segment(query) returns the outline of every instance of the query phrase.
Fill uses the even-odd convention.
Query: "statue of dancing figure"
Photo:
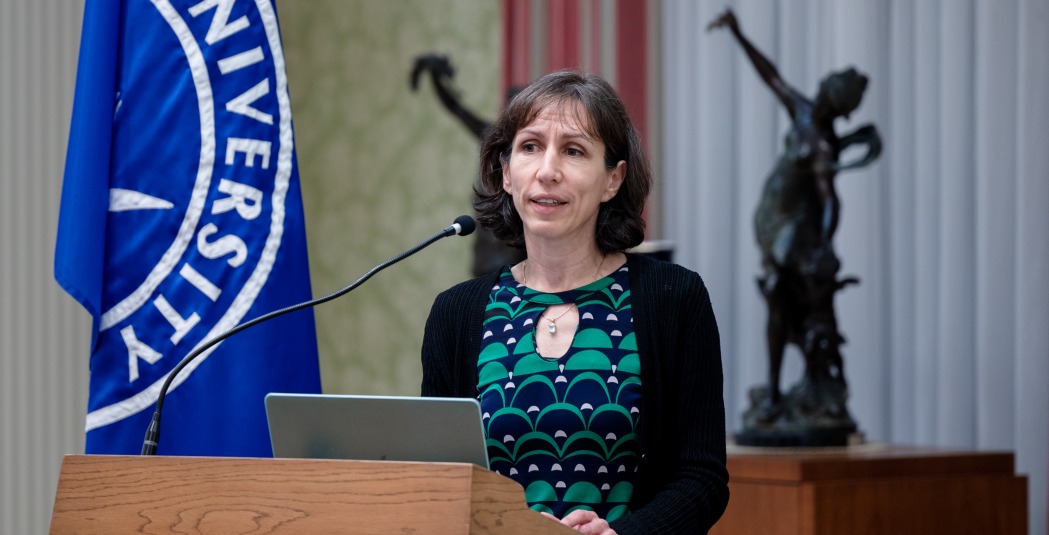
[[[815,99],[810,99],[788,84],[769,60],[742,34],[734,14],[729,9],[711,23],[707,29],[728,28],[743,48],[760,76],[784,106],[793,123],[786,136],[783,152],[766,182],[753,220],[764,272],[757,283],[768,304],[767,336],[769,355],[769,387],[752,392],[752,407],[744,417],[746,427],[758,429],[855,428],[844,403],[847,393],[839,347],[845,342],[837,327],[833,306],[834,293],[859,279],[837,277],[840,266],[832,241],[840,218],[840,202],[834,186],[838,171],[865,166],[878,157],[882,143],[875,126],[868,124],[840,137],[833,127],[837,117],[847,118],[859,105],[869,79],[852,68],[831,74],[822,81]],[[789,342],[798,346],[805,358],[805,378],[785,398],[779,386],[784,349]],[[839,164],[839,157],[846,147],[856,144],[867,145],[866,156],[849,164]]]

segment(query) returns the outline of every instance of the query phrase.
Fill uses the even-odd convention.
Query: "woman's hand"
[[[595,512],[586,510],[575,510],[570,513],[560,520],[560,523],[569,527],[578,532],[590,535],[616,535],[616,532],[610,528],[608,522],[598,516]],[[547,513],[541,513],[544,515],[555,520],[559,519]]]

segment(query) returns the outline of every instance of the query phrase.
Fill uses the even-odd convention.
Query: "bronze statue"
[[[462,123],[479,141],[491,123],[480,118],[462,105],[459,94],[453,85],[454,69],[446,56],[431,54],[417,56],[411,73],[411,89],[418,90],[420,76],[429,72],[439,99],[446,109]],[[472,271],[475,276],[485,275],[507,264],[516,264],[525,258],[524,250],[506,245],[494,237],[489,231],[479,228],[475,234],[474,249],[474,259]],[[511,90],[506,98],[508,102],[515,91]]]
[[[840,348],[845,340],[838,330],[833,304],[834,293],[848,285],[859,282],[855,277],[838,278],[840,262],[832,246],[840,215],[840,203],[834,186],[838,171],[866,166],[878,157],[882,144],[875,126],[867,124],[841,137],[834,131],[835,118],[847,118],[859,105],[869,79],[852,68],[831,74],[821,82],[817,96],[811,100],[784,81],[774,65],[743,35],[733,12],[729,9],[710,24],[707,29],[728,28],[741,45],[757,71],[785,107],[792,120],[792,129],[786,134],[783,153],[766,182],[754,219],[756,238],[762,254],[763,274],[757,282],[768,305],[767,337],[769,356],[769,385],[750,390],[751,406],[744,414],[744,430],[736,439],[743,444],[775,446],[814,445],[842,445],[857,428],[846,407],[847,391]],[[795,344],[805,357],[805,375],[787,394],[782,393],[778,384],[786,344]],[[840,164],[839,157],[846,147],[856,144],[867,145],[866,155],[852,163]]]

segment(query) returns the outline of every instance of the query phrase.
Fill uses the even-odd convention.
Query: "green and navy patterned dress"
[[[592,509],[609,522],[628,514],[639,465],[639,430],[641,385],[640,364],[632,323],[628,270],[625,264],[613,274],[578,289],[552,294],[537,292],[518,283],[506,268],[492,289],[487,306],[478,365],[479,390],[491,469],[522,484],[531,509],[552,513],[559,518],[578,508]],[[549,305],[575,301],[581,319],[571,347],[560,359],[546,359],[537,354],[534,328],[547,326],[539,316]]]

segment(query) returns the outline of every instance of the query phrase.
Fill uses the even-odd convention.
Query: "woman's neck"
[[[563,254],[552,254],[547,251],[529,249],[527,259],[514,267],[512,271],[516,279],[530,288],[543,292],[552,293],[567,291],[589,284],[607,274],[606,272],[623,261],[623,253],[605,254],[595,247],[585,251],[570,251]]]

